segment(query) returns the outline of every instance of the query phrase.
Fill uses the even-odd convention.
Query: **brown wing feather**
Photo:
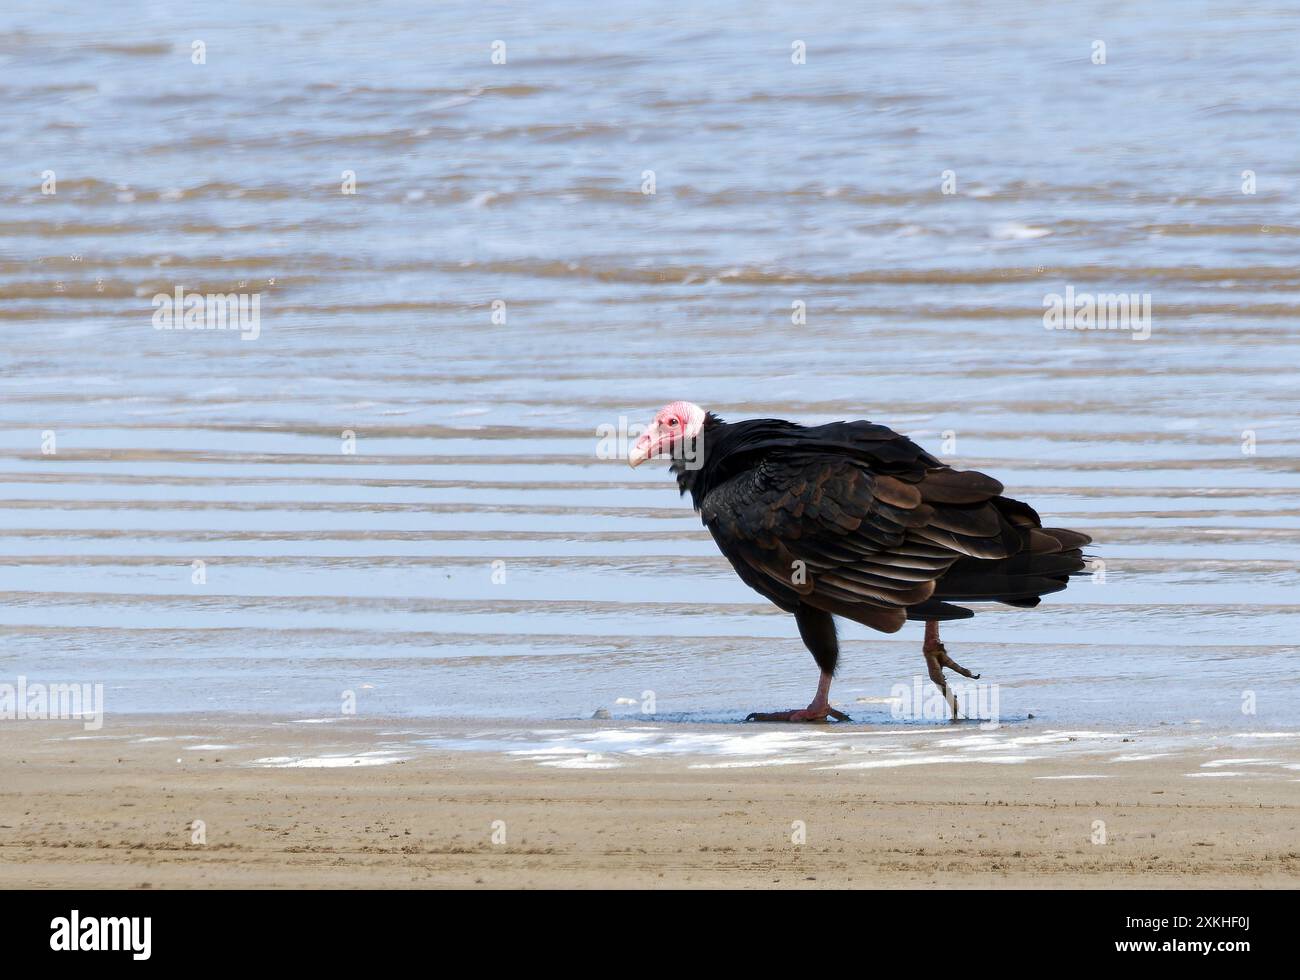
[[[938,468],[924,472],[914,484],[873,472],[864,462],[842,456],[803,457],[796,464],[769,459],[716,488],[704,499],[701,514],[720,547],[746,582],[784,608],[803,602],[886,631],[897,630],[906,618],[907,608],[926,602],[935,594],[937,581],[962,557],[1006,558],[1022,546],[1021,537],[990,500],[1002,487],[982,474],[961,474]]]
[[[786,611],[809,605],[891,633],[907,619],[952,619],[972,613],[945,600],[993,600],[1025,607],[1038,603],[1038,596],[1058,589],[1085,566],[1080,548],[1090,540],[1078,532],[1043,527],[1037,512],[1024,503],[1002,496],[1002,483],[980,472],[954,470],[888,427],[863,421],[832,423],[810,429],[771,419],[717,425],[709,479],[697,484],[686,470],[674,468],[684,493],[688,488],[716,542],[744,581]]]

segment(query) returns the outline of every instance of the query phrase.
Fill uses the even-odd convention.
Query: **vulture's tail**
[[[1081,549],[1092,540],[1088,535],[1068,529],[1043,528],[1036,513],[1027,505],[1000,496],[994,501],[1005,519],[1018,532],[1022,542],[1020,550],[1005,558],[987,559],[964,557],[955,562],[937,581],[933,596],[925,602],[908,608],[908,619],[937,621],[966,618],[974,613],[951,602],[998,602],[1017,607],[1030,608],[1037,606],[1042,596],[1065,589],[1071,576],[1087,571],[1087,560]]]

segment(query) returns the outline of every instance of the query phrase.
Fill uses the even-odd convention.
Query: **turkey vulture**
[[[959,707],[945,680],[945,666],[971,679],[980,677],[951,660],[938,635],[938,622],[972,617],[974,612],[953,602],[998,602],[1027,609],[1038,605],[1042,595],[1065,589],[1070,576],[1086,568],[1081,549],[1091,537],[1075,531],[1043,527],[1038,514],[1027,504],[1002,496],[1003,484],[980,472],[955,470],[888,427],[866,421],[839,422],[807,427],[780,419],[765,418],[729,423],[689,402],[677,401],[660,410],[629,452],[630,466],[666,454],[682,494],[690,492],[695,510],[742,581],[795,617],[801,637],[822,672],[816,695],[805,710],[750,714],[748,721],[849,721],[828,702],[839,653],[834,616],[839,615],[886,633],[898,631],[906,620],[925,621],[923,652],[931,679],[943,694],[956,721]]]

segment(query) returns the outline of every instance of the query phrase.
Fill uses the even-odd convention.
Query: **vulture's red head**
[[[698,437],[703,430],[705,419],[705,411],[695,404],[684,401],[676,401],[666,406],[657,413],[644,434],[639,437],[629,452],[629,466],[636,467],[647,459],[662,455],[673,455],[674,448]]]

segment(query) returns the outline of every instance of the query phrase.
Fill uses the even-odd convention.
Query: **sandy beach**
[[[990,887],[1201,888],[1294,887],[1300,872],[1300,733],[1169,730],[1141,732],[1065,732],[1022,724],[987,732],[973,725],[907,729],[565,722],[529,729],[475,722],[415,726],[400,722],[159,717],[111,721],[98,733],[68,722],[6,723],[0,758],[0,886],[156,888],[216,887],[851,888]]]

